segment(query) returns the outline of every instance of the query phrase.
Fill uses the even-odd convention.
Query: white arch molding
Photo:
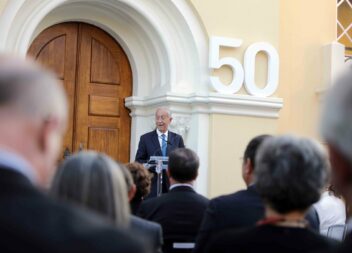
[[[131,134],[131,160],[133,160],[137,147],[140,135],[153,128],[152,118],[155,108],[159,106],[168,106],[173,112],[174,119],[172,127],[175,131],[183,134],[187,145],[198,153],[201,161],[201,165],[196,187],[199,192],[207,196],[208,172],[209,114],[245,115],[276,118],[282,105],[282,100],[274,98],[257,98],[244,95],[223,95],[209,91],[208,48],[208,37],[204,31],[202,24],[189,0],[103,0],[8,0],[0,17],[0,52],[12,53],[25,57],[28,48],[35,37],[44,29],[58,23],[70,21],[77,21],[89,23],[102,28],[118,41],[125,51],[130,61],[133,77],[133,96],[126,99],[125,105],[131,110],[132,123]]]

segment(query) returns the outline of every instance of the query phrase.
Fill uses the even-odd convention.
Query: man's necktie
[[[161,149],[162,151],[162,156],[166,156],[167,148],[167,146],[166,135],[164,134],[161,135],[162,143]]]

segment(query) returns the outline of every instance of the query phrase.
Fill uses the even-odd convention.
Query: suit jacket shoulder
[[[148,132],[142,135],[141,138],[145,139],[144,138],[152,137],[152,136],[157,134],[155,129],[154,131],[153,129],[153,131]]]
[[[166,247],[171,241],[188,242],[194,242],[200,226],[204,212],[208,203],[208,199],[197,193],[191,188],[186,186],[184,187],[180,186],[171,190],[167,193],[159,197],[144,201],[141,206],[138,213],[139,216],[146,219],[157,222],[162,225],[164,241]]]
[[[53,200],[37,190],[24,176],[16,172],[5,169],[0,169],[0,244],[3,251],[20,252],[30,251],[33,252],[70,252],[74,251],[81,252],[132,252],[143,252],[144,245],[138,238],[134,239],[129,232],[117,229],[111,224],[93,213],[76,208],[68,206]]]
[[[182,136],[176,133],[169,131],[169,141],[171,146],[174,146],[174,148],[183,148],[185,147],[184,142]]]
[[[159,197],[148,199],[142,202],[141,206],[139,210],[139,214],[143,213],[146,211],[150,211],[152,207],[153,208],[165,206],[164,207],[169,209],[170,205],[176,205],[177,207],[177,203],[184,201],[192,203],[200,203],[206,206],[208,205],[209,201],[207,198],[197,193],[192,189],[191,188],[187,189],[189,187],[177,187],[167,193],[164,194]],[[188,201],[192,199],[192,202]]]
[[[231,227],[238,228],[246,227],[254,225],[257,221],[263,217],[264,213],[264,205],[259,195],[252,186],[247,189],[243,190],[227,195],[220,196],[211,200],[205,212],[196,242],[196,246],[194,252],[197,253],[203,252],[205,243],[208,241],[211,234],[217,231]]]
[[[145,237],[149,237],[151,241],[153,246],[154,252],[161,252],[161,248],[163,243],[162,233],[162,229],[160,225],[160,224],[143,219],[133,215],[131,215],[131,230],[136,232]]]

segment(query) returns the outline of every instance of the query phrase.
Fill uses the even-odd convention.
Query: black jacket
[[[210,235],[224,229],[233,227],[238,228],[250,226],[256,224],[256,222],[264,216],[264,208],[261,197],[259,195],[255,190],[255,186],[251,186],[247,189],[231,194],[218,197],[211,200],[204,215],[204,217],[196,242],[196,246],[194,252],[203,253],[204,246],[209,239]]]
[[[264,253],[307,253],[327,251],[336,247],[337,243],[317,233],[305,228],[284,227],[269,225],[264,225],[243,229],[232,229],[226,230],[214,235],[212,239],[205,245],[204,253],[255,253],[259,252]]]
[[[218,197],[211,200],[207,209],[197,238],[194,253],[202,253],[204,249],[204,246],[209,239],[211,234],[213,234],[221,230],[229,228],[233,228],[237,229],[247,227],[254,226],[258,221],[264,217],[264,204],[260,196],[257,192],[254,185],[251,185],[246,190],[242,190],[231,194]],[[319,222],[315,219],[317,216],[314,208],[311,208],[306,217],[311,227],[317,231],[319,228]]]
[[[133,232],[137,232],[137,233],[145,238],[151,239],[150,240],[151,244],[153,247],[153,252],[161,252],[162,244],[163,244],[162,231],[160,224],[143,219],[133,215],[131,215],[130,227]]]
[[[0,246],[1,252],[48,252],[52,253],[73,252],[121,252],[129,253],[133,252],[137,253],[146,251],[143,244],[129,232],[116,229],[106,221],[91,213],[75,208],[58,203],[36,189],[26,177],[19,173],[5,168],[0,168]]]
[[[194,242],[200,226],[206,206],[208,205],[208,199],[197,193],[191,188],[187,186],[179,186],[174,188],[167,193],[157,198],[150,199],[143,202],[139,210],[138,215],[141,217],[161,224],[163,231],[164,245],[164,251],[168,251],[167,249],[172,242]]]

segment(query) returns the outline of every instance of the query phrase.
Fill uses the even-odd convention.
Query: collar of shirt
[[[164,133],[160,132],[157,128],[156,132],[157,130],[158,140],[161,148],[162,144],[162,136],[160,135],[164,134],[165,136],[165,140],[168,141],[168,131],[167,131]]]
[[[193,185],[184,183],[177,183],[179,184],[174,184],[170,186],[169,190],[171,190],[177,187],[186,186],[191,188],[194,189]]]
[[[5,170],[6,169],[15,171],[20,173],[30,180],[33,184],[36,181],[37,177],[35,171],[29,163],[28,161],[27,161],[19,155],[12,152],[7,151],[3,150],[0,150],[0,166],[3,166]]]

